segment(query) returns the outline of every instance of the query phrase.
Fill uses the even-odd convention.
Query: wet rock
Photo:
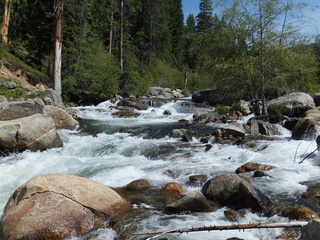
[[[270,136],[277,135],[281,135],[281,132],[279,128],[279,125],[275,124],[272,124],[264,121],[258,120],[257,123],[258,123],[259,133],[263,135]]]
[[[309,185],[308,190],[301,195],[301,197],[305,199],[318,204],[319,206],[320,204],[320,185],[319,183],[315,183],[311,185]]]
[[[51,117],[47,116],[43,114],[35,114],[30,116],[13,120],[5,121],[0,121],[0,149],[12,151],[17,150],[24,150],[28,149],[32,151],[45,150],[51,148],[62,147],[63,144],[56,130],[55,125]]]
[[[317,134],[317,130],[318,124],[314,119],[310,118],[302,118],[304,119],[300,119],[295,125],[292,131],[292,138],[296,140],[303,140],[301,139],[308,140],[314,140]]]
[[[212,209],[212,208],[209,202],[201,192],[197,191],[192,191],[182,198],[168,205],[167,206],[167,210],[171,212],[182,212],[186,211],[197,212],[202,212],[207,211]]]
[[[125,188],[129,190],[136,191],[143,191],[148,189],[152,186],[151,182],[145,179],[139,179],[134,181],[133,181],[126,185]]]
[[[284,122],[283,126],[289,130],[291,130],[292,131],[297,122],[301,119],[297,117],[293,117],[295,118],[287,118]]]
[[[79,122],[74,119],[71,115],[62,109],[54,106],[53,106],[48,105],[44,106],[44,113],[52,118],[54,122],[57,129],[68,129],[72,130],[79,126]]]
[[[136,118],[140,116],[140,113],[136,112],[135,112],[120,111],[112,113],[112,115],[120,118]]]
[[[297,238],[301,235],[300,234],[299,232],[296,232],[288,230],[282,230],[282,233],[280,235],[276,236],[275,240],[276,239],[283,239],[281,240],[285,239],[292,240],[299,239]]]
[[[191,142],[193,137],[197,138],[204,134],[202,134],[196,131],[184,129],[173,129],[170,134],[169,136],[175,138],[180,138],[184,141],[189,142]]]
[[[208,180],[208,176],[203,174],[199,175],[193,175],[189,177],[189,181],[187,183],[188,185],[193,186],[203,186],[206,181]]]
[[[175,182],[169,182],[171,183],[167,183],[163,191],[164,194],[169,195],[176,195],[184,193],[185,191],[181,185],[179,183]]]
[[[206,143],[205,148],[206,146],[205,151],[209,151],[213,146],[211,144],[207,144]]]
[[[315,104],[313,98],[309,95],[305,93],[301,92],[294,92],[280,97],[276,99],[270,100],[268,103],[268,107],[272,105],[280,105],[284,107],[285,109],[285,115],[287,115],[290,117],[298,117],[303,115],[306,111],[310,109],[315,108]]]
[[[304,206],[292,206],[294,207],[289,207],[281,211],[280,216],[286,217],[290,219],[291,220],[306,220],[319,219],[319,218],[318,214],[309,208]]]
[[[5,208],[1,221],[0,235],[1,239],[61,239],[73,236],[81,236],[101,227],[112,217],[117,214],[131,209],[131,205],[119,196],[115,191],[104,185],[93,180],[67,174],[47,174],[35,177],[30,180],[18,188],[10,198]]]
[[[231,209],[227,209],[229,210],[225,210],[224,213],[225,217],[229,220],[233,222],[237,222],[238,221],[245,216],[246,212],[246,211],[242,209],[237,211],[238,210]]]
[[[219,118],[215,113],[211,112],[198,112],[200,113],[195,113],[193,116],[193,123],[196,124],[204,124],[212,122],[216,122]]]
[[[313,99],[315,103],[316,107],[320,106],[320,93],[316,93],[313,98]]]
[[[258,171],[260,170],[256,171],[255,170],[253,177],[270,177],[270,175],[269,175],[263,171]]]
[[[35,100],[21,101],[0,102],[0,121],[3,121],[12,120],[29,116],[36,114],[43,114],[44,102],[40,99],[33,99]]]
[[[237,174],[241,173],[245,173],[253,171],[258,171],[256,170],[263,171],[267,171],[271,170],[275,168],[275,166],[263,164],[252,162],[248,162],[244,164],[235,170]]]
[[[169,110],[165,110],[163,113],[163,115],[172,115],[171,111]]]
[[[237,122],[232,122],[228,124],[228,125],[224,127],[222,135],[223,134],[225,136],[230,136],[230,135],[234,137],[244,137],[245,135],[245,130],[242,124]]]
[[[137,100],[126,99],[122,99],[122,101],[121,99],[117,105],[120,106],[127,106],[132,107],[138,110],[146,110],[150,107],[148,105],[142,104]]]
[[[227,206],[235,209],[250,208],[255,211],[260,211],[265,208],[264,203],[262,200],[262,195],[252,186],[250,182],[247,178],[243,178],[236,175],[221,175],[213,178],[206,182],[202,189],[202,193],[210,200],[215,202],[223,206]]]
[[[303,227],[301,235],[299,239],[300,240],[312,240],[319,239],[320,233],[320,220],[318,219],[316,220],[311,220],[307,225]]]

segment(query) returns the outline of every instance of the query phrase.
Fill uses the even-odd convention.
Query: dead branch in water
[[[316,148],[315,150],[310,153],[299,162],[300,165],[305,159],[307,159],[309,157],[318,150],[320,149]]]
[[[168,233],[181,233],[196,232],[201,231],[230,230],[238,230],[253,229],[258,228],[256,229],[267,228],[286,228],[301,227],[305,226],[309,222],[303,221],[299,221],[301,222],[291,222],[269,223],[264,223],[242,224],[231,225],[213,226],[208,226],[193,228],[187,228],[162,231],[146,232],[134,233],[134,235],[152,235],[161,234],[157,236],[159,236]]]

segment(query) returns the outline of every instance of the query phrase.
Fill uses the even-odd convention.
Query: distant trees
[[[111,97],[116,94],[131,95],[140,95],[145,93],[149,86],[156,85],[173,88],[187,88],[191,91],[203,88],[216,88],[226,96],[235,100],[256,98],[267,99],[292,90],[308,91],[317,89],[319,80],[319,41],[312,44],[305,42],[294,24],[301,5],[289,0],[200,0],[198,16],[189,15],[184,23],[182,8],[182,0],[82,0],[64,0],[63,16],[64,22],[62,59],[60,68],[59,61],[54,66],[55,52],[55,41],[61,46],[62,34],[60,30],[54,36],[54,23],[60,22],[58,12],[52,10],[53,2],[62,4],[61,0],[48,1],[28,0],[16,5],[11,11],[10,32],[10,51],[34,67],[52,76],[58,76],[57,69],[61,69],[61,78],[62,94],[66,100],[88,103],[95,103]],[[1,22],[5,20],[5,6],[10,6],[5,4],[0,12],[2,17]],[[8,34],[3,28],[9,24],[2,24],[2,36],[7,39]],[[17,2],[17,0],[5,0],[6,3]]]

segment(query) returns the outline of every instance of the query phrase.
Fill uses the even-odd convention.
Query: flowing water
[[[249,161],[273,165],[277,167],[267,173],[272,177],[252,178],[252,174],[245,174],[250,178],[253,185],[277,203],[279,207],[289,204],[297,204],[299,195],[306,190],[306,186],[300,184],[299,182],[317,178],[320,172],[318,157],[314,156],[299,164],[301,158],[316,148],[315,141],[295,141],[290,139],[290,133],[283,129],[283,135],[276,137],[273,141],[261,140],[245,145],[215,144],[210,151],[205,151],[205,145],[196,139],[189,143],[182,142],[178,139],[171,138],[167,135],[173,128],[179,128],[178,120],[182,119],[191,120],[193,115],[184,104],[185,100],[166,104],[159,108],[150,108],[144,111],[140,111],[141,116],[133,119],[114,118],[111,114],[114,110],[111,102],[104,102],[97,106],[77,108],[80,116],[83,120],[79,129],[75,131],[63,130],[59,132],[64,142],[64,147],[59,149],[52,149],[42,152],[24,152],[0,158],[0,208],[2,212],[7,201],[16,188],[35,176],[47,173],[67,173],[89,178],[113,187],[121,187],[136,179],[149,179],[155,188],[160,189],[167,183],[172,181],[179,182],[187,191],[201,190],[201,187],[191,187],[186,184],[190,175],[205,174],[211,177],[225,173],[234,174],[236,168]],[[74,237],[73,240],[97,239],[129,239],[128,233],[208,226],[233,224],[224,215],[225,208],[218,209],[212,212],[202,213],[167,214],[147,204],[135,204],[133,216],[119,223],[112,229],[101,229],[84,237]],[[200,232],[185,234],[170,234],[178,239],[207,239],[224,240],[231,237],[236,237],[248,240],[273,239],[282,232],[278,229],[261,230]],[[276,222],[289,220],[276,215],[267,217],[252,213],[248,213],[238,223]],[[202,126],[193,126],[195,130],[211,132],[222,125],[209,124]],[[173,115],[163,115],[163,110],[170,110]],[[132,239],[147,239],[142,237],[132,237]]]

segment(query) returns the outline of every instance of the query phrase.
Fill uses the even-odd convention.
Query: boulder
[[[253,162],[248,162],[244,164],[235,170],[237,174],[241,173],[245,173],[253,171],[267,171],[271,170],[275,168],[275,166],[264,164],[257,163]]]
[[[199,175],[193,175],[189,177],[189,180],[187,184],[191,186],[203,186],[208,179],[208,176],[203,174]]]
[[[44,150],[51,148],[60,147],[64,146],[57,132],[52,118],[43,114],[35,114],[30,116],[13,120],[5,121],[0,121],[0,149],[13,151],[14,150],[22,150],[29,149],[33,151]]]
[[[0,238],[6,240],[29,239],[62,239],[73,236],[81,236],[101,227],[112,217],[131,208],[130,204],[120,197],[117,193],[107,186],[92,180],[76,176],[65,174],[48,174],[35,177],[30,180],[18,188],[10,198],[5,208],[1,221]]]
[[[314,219],[314,220],[309,221],[307,225],[303,227],[299,240],[312,240],[319,239],[320,233],[320,220],[318,219]]]
[[[317,184],[313,184],[315,185],[308,186],[308,190],[306,192],[302,193],[301,197],[317,204],[320,205],[320,185],[319,183]]]
[[[167,183],[163,191],[165,193],[163,194],[170,195],[176,195],[184,193],[185,191],[181,185],[179,183],[175,182],[169,182],[171,183]]]
[[[192,191],[182,198],[166,206],[167,210],[171,212],[183,212],[187,211],[196,212],[202,212],[210,210],[212,208],[209,202],[201,192],[197,191]]]
[[[274,124],[260,120],[257,121],[259,132],[260,134],[268,136],[279,135],[281,135],[281,130],[280,132],[279,126],[278,124]]]
[[[220,175],[208,180],[201,190],[204,196],[213,201],[223,206],[227,206],[236,209],[246,208],[250,208],[255,211],[260,211],[265,209],[264,203],[262,199],[262,195],[251,185],[249,179],[237,176],[238,175]]]
[[[193,136],[194,137],[197,138],[202,135],[202,134],[196,131],[185,129],[173,129],[170,134],[169,136],[173,138],[181,138],[185,141],[192,141]]]
[[[55,106],[56,105],[62,107],[64,106],[61,96],[58,92],[52,89],[48,89],[44,90],[44,93],[45,97],[49,98]]]
[[[54,122],[57,129],[69,129],[71,130],[76,128],[79,124],[79,122],[74,119],[71,115],[62,109],[54,106],[49,105],[45,105],[44,108],[44,113],[52,118]]]
[[[313,98],[309,95],[305,93],[301,92],[294,92],[280,97],[276,99],[273,99],[268,102],[268,107],[272,105],[280,105],[284,107],[285,109],[285,115],[287,115],[290,117],[295,117],[302,116],[306,111],[310,109],[315,108],[315,104]]]
[[[0,121],[4,121],[16,119],[25,117],[30,116],[36,114],[43,114],[44,104],[42,100],[40,99],[33,99],[35,100],[23,101],[18,101],[0,102]]]
[[[310,118],[302,118],[297,122],[292,130],[292,138],[296,140],[314,140],[317,134],[317,128],[318,124],[314,119]]]
[[[151,188],[152,185],[151,182],[145,179],[137,179],[139,180],[135,180],[126,185],[125,188],[129,190],[136,191],[143,191],[148,189]]]
[[[280,216],[289,218],[291,220],[306,220],[319,219],[319,218],[318,214],[309,208],[304,206],[292,206],[294,207],[289,207],[281,211]]]
[[[219,117],[214,113],[212,112],[198,112],[193,115],[193,123],[196,124],[204,124],[212,122],[214,122],[218,121]]]
[[[246,213],[246,211],[242,209],[237,211],[238,210],[231,209],[227,209],[229,210],[225,210],[224,213],[225,217],[229,220],[233,222],[236,222],[239,221],[242,217],[243,219]]]
[[[316,93],[313,98],[314,101],[316,106],[318,106],[316,107],[320,106],[320,93]]]
[[[231,122],[223,128],[223,136],[244,137],[245,135],[245,130],[242,124],[237,122]]]
[[[146,110],[150,107],[148,105],[142,104],[137,100],[126,99],[122,99],[122,101],[121,99],[117,105],[120,106],[125,106],[132,107],[138,110]]]

